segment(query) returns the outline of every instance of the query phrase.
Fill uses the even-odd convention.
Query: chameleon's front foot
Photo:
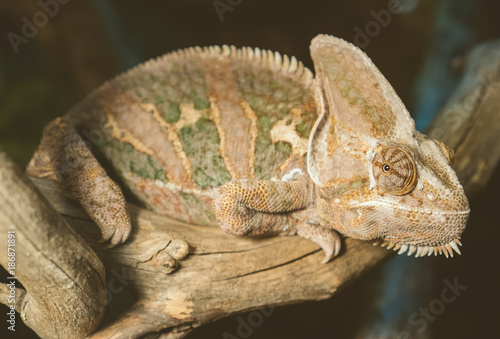
[[[52,174],[62,186],[67,196],[78,201],[88,214],[96,223],[100,229],[103,243],[109,241],[109,247],[125,242],[131,233],[131,220],[127,208],[125,199],[119,187],[106,173],[73,126],[62,118],[57,118],[46,126],[39,149],[28,167],[27,172],[32,175],[36,176],[44,170]]]
[[[213,207],[214,213],[222,229],[226,232],[237,235],[256,236],[283,235],[297,235],[313,241],[322,247],[325,253],[325,263],[338,254],[340,249],[340,238],[335,231],[316,225],[302,223],[291,216],[291,212],[307,208],[307,186],[302,182],[296,181],[284,182],[249,179],[242,179],[230,182],[220,187],[214,198]]]
[[[333,230],[322,227],[322,226],[310,224],[299,224],[297,227],[297,235],[314,242],[320,246],[323,250],[325,254],[325,257],[322,263],[327,263],[331,259],[339,254],[341,246],[341,240],[339,234]]]

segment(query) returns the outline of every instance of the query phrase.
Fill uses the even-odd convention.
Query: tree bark
[[[298,237],[279,237],[264,239],[251,239],[229,235],[216,228],[188,225],[131,205],[129,207],[133,221],[132,237],[125,244],[111,249],[98,244],[99,234],[97,227],[77,204],[66,199],[55,182],[47,179],[31,178],[56,209],[85,240],[104,263],[107,271],[107,295],[113,310],[115,302],[128,299],[128,303],[96,331],[90,338],[129,338],[152,334],[166,338],[182,337],[193,328],[226,316],[255,309],[328,298],[376,264],[392,256],[393,252],[366,242],[345,238],[343,249],[339,256],[327,264],[321,264],[323,255],[317,245]],[[44,197],[20,195],[28,184],[20,175],[7,177],[0,171],[0,209],[10,217],[2,219],[2,238],[7,232],[6,220],[17,227],[17,247],[26,246],[31,255],[23,260],[45,259],[32,264],[34,268],[17,277],[25,284],[28,299],[33,300],[30,322],[25,320],[39,335],[50,337],[54,333],[42,332],[39,325],[49,314],[60,329],[73,330],[73,321],[78,318],[76,308],[66,311],[72,316],[62,315],[60,301],[53,312],[37,312],[34,306],[48,303],[43,294],[50,294],[52,298],[66,298],[69,293],[78,295],[82,304],[93,305],[96,301],[95,291],[104,285],[100,265],[89,259],[92,264],[84,267],[74,258],[92,257],[91,252],[54,213],[41,219],[42,212],[34,213],[31,206],[45,203]],[[500,87],[496,86],[500,77],[500,57],[492,58],[500,49],[498,43],[484,46],[470,54],[461,85],[441,114],[430,128],[428,134],[456,149],[456,171],[468,194],[486,185],[500,157],[500,120],[497,113],[500,108]],[[59,282],[60,292],[54,291],[55,279],[49,280],[49,275],[60,277],[61,266],[53,264],[57,261],[71,261],[78,283]],[[81,288],[84,282],[92,282],[95,290]],[[2,251],[2,264],[5,268],[6,258]],[[31,237],[29,241],[24,230],[29,230]],[[34,228],[35,223],[48,226]],[[50,208],[46,206],[42,210],[47,214]],[[57,225],[56,229],[49,229],[48,225]],[[32,284],[33,279],[38,279],[38,284]],[[18,272],[22,269],[20,260]]]
[[[445,143],[454,149],[457,161],[454,167],[467,193],[472,194],[487,185],[500,158],[500,46],[500,40],[482,44],[473,49],[463,61],[464,72],[461,83],[446,104],[441,113],[434,121],[429,130],[428,135]]]
[[[9,272],[8,284],[2,284],[0,291],[1,302],[16,310],[26,324],[42,337],[59,337],[66,338],[81,337],[87,335],[95,329],[102,319],[106,305],[105,280],[104,267],[99,259],[84,240],[78,236],[27,177],[1,150],[0,153],[0,241],[2,249],[0,253],[0,263]],[[19,286],[20,281],[26,290]]]

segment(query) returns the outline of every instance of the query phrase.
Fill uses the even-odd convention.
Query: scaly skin
[[[107,176],[105,172],[76,131],[74,127],[62,118],[58,118],[44,128],[44,135],[50,135],[50,138],[43,138],[40,149],[50,155],[46,166],[61,184],[69,197],[79,201],[89,215],[91,215],[96,223],[100,227],[103,241],[110,241],[111,246],[121,243],[127,239],[131,230],[131,222],[124,197],[118,185]],[[39,151],[36,156],[41,156]]]
[[[41,145],[28,167],[29,175],[53,177],[67,187],[71,197],[77,199],[102,229],[103,236],[114,244],[125,241],[130,230],[130,223],[121,192],[92,155],[94,148],[110,163],[122,183],[140,200],[157,212],[183,221],[204,225],[218,225],[232,234],[255,236],[296,234],[316,242],[325,250],[326,260],[339,253],[340,239],[336,231],[358,239],[386,239],[391,247],[414,251],[419,255],[456,250],[469,213],[468,203],[462,188],[449,164],[452,157],[447,148],[415,131],[413,121],[392,88],[363,52],[341,39],[320,35],[311,43],[311,51],[317,74],[314,80],[311,72],[293,58],[258,49],[226,47],[194,48],[172,53],[139,66],[103,85],[61,119],[52,122],[44,132]]]

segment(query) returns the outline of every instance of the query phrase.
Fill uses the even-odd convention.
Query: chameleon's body
[[[298,234],[320,244],[329,258],[338,252],[340,244],[336,230],[349,236],[365,240],[383,238],[393,246],[421,255],[442,252],[451,254],[465,226],[469,211],[467,199],[448,161],[451,156],[445,146],[429,139],[415,131],[413,121],[394,91],[365,54],[343,40],[319,35],[313,41],[311,49],[317,72],[316,78],[297,61],[268,51],[228,48],[194,48],[169,54],[157,60],[146,63],[108,82],[69,112],[46,127],[41,145],[28,168],[30,175],[50,176],[62,183],[73,198],[78,199],[102,229],[103,237],[115,244],[125,241],[130,231],[130,222],[121,190],[106,175],[90,151],[96,151],[109,161],[121,180],[146,205],[159,213],[181,220],[202,225],[219,225],[228,232],[244,235]]]

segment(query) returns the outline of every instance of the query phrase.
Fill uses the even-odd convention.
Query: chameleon
[[[131,233],[131,220],[121,187],[149,209],[178,220],[198,225],[217,226],[234,235],[258,237],[280,235],[297,235],[315,242],[324,250],[326,262],[338,255],[341,247],[341,235],[357,239],[382,241],[386,248],[416,256],[461,253],[458,246],[470,212],[468,200],[452,166],[453,151],[442,143],[416,131],[414,121],[393,88],[365,53],[350,43],[330,35],[318,35],[311,41],[310,50],[316,75],[295,58],[258,48],[226,46],[196,47],[175,51],[140,65],[114,78],[92,92],[65,115],[54,120],[44,128],[41,142],[27,168],[28,175],[50,178],[59,182],[67,196],[78,201],[101,230],[102,240],[112,246],[125,242]]]

